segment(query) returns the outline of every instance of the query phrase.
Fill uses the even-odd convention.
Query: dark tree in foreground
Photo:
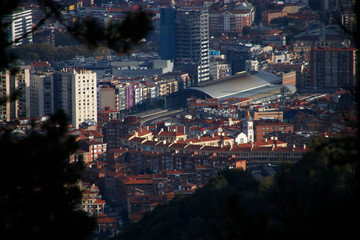
[[[118,53],[125,53],[147,36],[150,31],[152,31],[151,16],[149,13],[140,9],[134,12],[129,12],[125,18],[120,23],[110,22],[105,26],[95,19],[91,17],[77,18],[75,22],[67,20],[61,13],[62,8],[61,1],[47,0],[36,0],[36,2],[44,12],[44,16],[33,28],[31,32],[35,32],[41,26],[50,18],[55,18],[73,39],[93,50],[99,47],[106,47]],[[8,49],[14,42],[9,42],[7,38],[7,28],[9,27],[9,23],[2,21],[7,14],[10,14],[16,10],[21,0],[1,0],[0,5],[0,69],[8,67],[12,64],[15,59],[14,55],[9,54]],[[27,33],[20,38],[14,41],[18,41],[22,38],[26,38]]]
[[[153,211],[148,213],[138,222],[130,225],[123,233],[119,234],[118,239],[126,240],[147,239],[151,240],[172,239],[184,240],[189,239],[237,239],[241,240],[258,239],[280,240],[285,239],[348,239],[357,234],[359,210],[358,193],[358,171],[359,161],[356,157],[359,153],[356,143],[352,137],[341,137],[328,141],[319,140],[306,155],[304,159],[295,164],[285,165],[278,174],[259,183],[249,173],[233,169],[224,171],[202,188],[197,190],[193,195],[185,197],[177,197],[168,204],[156,207]]]
[[[67,123],[66,116],[60,112],[53,116],[43,127],[43,134],[33,130],[26,138],[19,140],[14,138],[10,131],[3,131],[0,137],[0,158],[1,162],[0,177],[2,185],[0,192],[0,239],[86,239],[96,225],[95,219],[76,209],[81,197],[81,192],[77,184],[84,166],[83,162],[69,163],[69,155],[77,150],[77,144],[75,139],[67,136]]]
[[[16,139],[7,129],[0,129],[0,180],[1,184],[0,193],[0,239],[87,239],[95,227],[96,223],[95,219],[76,209],[81,197],[81,192],[77,184],[84,166],[81,162],[70,164],[68,160],[70,154],[77,150],[77,145],[75,140],[66,136],[67,128],[66,115],[59,113],[51,117],[50,121],[43,126],[43,132],[32,131],[29,136],[22,139]],[[71,36],[89,48],[105,47],[120,53],[124,53],[144,38],[152,28],[149,15],[141,10],[131,13],[119,24],[112,23],[104,27],[92,18],[78,19],[77,23],[69,22],[61,15],[60,1],[46,0],[35,0],[44,11],[44,17],[33,28],[32,32],[36,31],[47,19],[54,18],[59,21]],[[3,21],[5,16],[14,12],[22,0],[0,0],[0,72],[8,67],[15,76],[16,70],[16,57],[8,50],[15,42],[9,42],[7,36],[7,29],[10,24]],[[17,91],[10,96],[3,96],[0,100],[0,104],[15,100],[18,95]],[[27,37],[27,33],[20,38]]]

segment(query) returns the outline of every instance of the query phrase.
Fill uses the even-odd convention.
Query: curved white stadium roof
[[[258,71],[256,72],[242,72],[238,74],[223,78],[218,80],[201,83],[194,87],[187,88],[190,90],[197,90],[205,93],[214,98],[222,99],[231,97],[235,95],[262,88],[269,87],[273,84],[281,80],[274,74],[263,71]]]

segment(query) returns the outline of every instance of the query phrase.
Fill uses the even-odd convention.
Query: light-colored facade
[[[114,85],[115,89],[115,109],[120,111],[126,109],[126,84],[119,84],[121,83]]]
[[[97,92],[96,88],[97,84],[97,80],[96,73],[91,71],[82,69],[83,70],[76,70],[72,69],[70,73],[72,78],[72,123],[73,127],[78,128],[80,124],[86,120],[90,120],[97,121]]]
[[[237,9],[225,11],[219,11],[209,14],[210,32],[211,34],[232,33],[238,34],[241,33],[244,27],[250,27],[254,19],[253,17],[254,11],[243,10]]]
[[[246,135],[249,142],[254,142],[254,130],[253,121],[251,116],[249,112],[249,110],[247,110],[246,117],[244,121],[243,122],[243,131],[245,135]]]
[[[109,86],[105,86],[103,87],[99,87],[98,89],[98,93],[97,98],[98,96],[98,102],[97,107],[98,105],[98,111],[105,110],[103,109],[107,107],[111,110],[115,110],[116,109],[115,98],[115,88]]]
[[[11,23],[8,29],[8,41],[14,46],[33,42],[32,25],[32,10],[25,10],[23,11],[19,11],[5,17],[4,21],[10,23]]]
[[[19,97],[14,101],[7,101],[2,105],[0,105],[0,120],[8,121],[20,118],[30,117],[30,70],[27,68],[22,68],[14,75],[8,70],[0,72],[0,97],[8,97],[12,95],[16,89],[19,93]]]
[[[218,61],[214,60],[216,61],[210,61],[209,70],[210,68],[210,75],[211,75],[213,79],[217,79],[225,77],[230,75],[231,73],[231,68],[230,64],[229,64],[224,61]]]

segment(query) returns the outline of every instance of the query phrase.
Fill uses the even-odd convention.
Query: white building
[[[8,15],[4,18],[4,22],[6,23],[10,23],[10,25],[8,29],[8,40],[9,42],[13,42],[13,45],[19,45],[27,43],[32,43],[33,41],[32,26],[32,10],[26,10],[17,12]]]
[[[96,121],[97,117],[97,79],[96,74],[89,70],[83,70],[85,69],[78,70],[72,69],[71,73],[72,79],[72,123],[73,127],[78,128],[80,124],[86,120],[91,120]]]
[[[243,133],[247,136],[248,140],[248,142],[254,142],[254,132],[253,121],[250,114],[249,110],[247,110],[246,117],[244,121],[243,122]]]
[[[236,136],[235,141],[236,144],[241,144],[246,143],[248,142],[248,138],[246,134],[242,132]]]

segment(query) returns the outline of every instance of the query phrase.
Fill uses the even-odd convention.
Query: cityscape
[[[82,192],[81,200],[75,207],[96,218],[96,226],[93,231],[94,239],[105,239],[119,235],[131,224],[139,222],[144,216],[182,196],[192,196],[222,172],[231,169],[240,169],[248,173],[258,182],[263,182],[278,173],[283,165],[297,163],[310,153],[313,141],[319,138],[327,141],[338,136],[356,137],[358,128],[356,94],[359,57],[352,33],[356,31],[355,1],[349,0],[144,0],[82,0],[48,1],[56,5],[60,15],[52,14],[50,7],[39,0],[21,0],[16,9],[1,20],[7,31],[8,53],[16,55],[16,60],[0,71],[0,125],[0,136],[10,135],[15,142],[25,139],[34,132],[45,134],[45,126],[59,110],[65,114],[68,122],[66,136],[75,140],[78,148],[68,156],[68,163],[84,162],[85,168],[81,180],[77,184]],[[143,11],[150,15],[152,30],[127,51],[117,52],[105,46],[90,49],[71,35],[68,25],[90,18],[104,28],[121,23],[130,12]],[[93,37],[101,33],[92,32]]]

